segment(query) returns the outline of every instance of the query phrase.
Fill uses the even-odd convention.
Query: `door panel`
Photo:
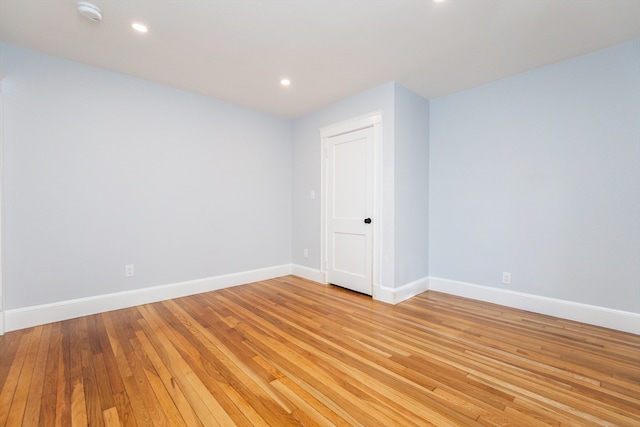
[[[355,274],[366,277],[367,267],[366,262],[367,236],[362,234],[351,234],[334,232],[333,239],[334,247],[333,267],[337,272]]]
[[[355,135],[350,139],[352,135],[348,134],[330,140],[333,144],[333,189],[334,193],[333,218],[348,218],[352,219],[363,218],[366,213],[366,170],[362,161],[366,155],[366,139]]]
[[[372,294],[372,265],[373,227],[363,220],[371,217],[373,208],[373,128],[368,128],[328,138],[327,155],[327,239],[327,278],[328,282],[350,289],[370,295]]]

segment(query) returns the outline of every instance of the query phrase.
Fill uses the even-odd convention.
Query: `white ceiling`
[[[234,0],[230,1],[198,0],[92,0],[102,10],[103,20],[94,24],[78,14],[75,1],[45,0],[0,0],[0,41],[133,76],[288,118],[297,117],[363,90],[394,80],[427,98],[431,99],[640,37],[640,0],[451,0],[439,5],[427,0],[316,1],[312,0]],[[146,23],[150,31],[144,35],[134,32],[129,26],[134,19]],[[293,80],[290,87],[282,88],[278,82],[285,76]]]

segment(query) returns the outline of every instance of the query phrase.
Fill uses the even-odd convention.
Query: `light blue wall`
[[[502,270],[513,274],[512,290],[640,313],[640,41],[636,41],[429,102],[393,82],[371,89],[291,122],[184,92],[5,45],[0,45],[0,71],[3,75],[4,213],[5,309],[10,309],[292,263],[320,269],[320,128],[379,110],[383,113],[383,213],[384,229],[383,286],[395,287],[429,276],[499,287]],[[136,264],[136,277],[124,279],[124,264]]]
[[[428,188],[429,172],[429,101],[412,92],[401,85],[395,84],[395,135],[394,140],[395,154],[395,193],[395,285],[398,287],[429,276],[428,263],[428,220],[429,198]]]
[[[2,81],[4,166],[3,217],[5,310],[287,264],[291,262],[291,122],[181,91],[5,45],[0,45]],[[124,278],[124,264],[135,264],[135,277]]]
[[[293,124],[293,187],[292,258],[294,264],[320,270],[321,226],[320,206],[321,170],[320,128],[331,125],[376,111],[381,111],[383,119],[383,191],[385,199],[383,206],[383,222],[391,226],[385,226],[383,234],[384,248],[383,282],[393,287],[393,190],[394,169],[393,156],[394,122],[394,94],[395,84],[391,82],[353,96],[308,115],[295,120]],[[316,200],[311,200],[308,194],[312,190],[316,192]],[[303,251],[306,247],[309,251],[309,258],[303,258]]]
[[[430,122],[430,272],[432,276],[633,312],[640,312],[640,40],[549,66],[491,84],[431,101]],[[502,271],[511,272],[513,284],[508,287],[500,283]]]

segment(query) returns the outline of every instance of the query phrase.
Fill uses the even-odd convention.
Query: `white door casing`
[[[2,235],[2,205],[3,197],[2,193],[3,183],[3,157],[2,124],[2,75],[0,75],[0,335],[4,335],[4,311],[3,282],[3,269],[2,256],[3,252]]]
[[[380,271],[380,227],[382,223],[380,204],[380,179],[381,113],[371,114],[321,129],[322,155],[322,251],[322,269],[325,276],[325,282],[334,284],[372,296],[375,283],[379,283]]]

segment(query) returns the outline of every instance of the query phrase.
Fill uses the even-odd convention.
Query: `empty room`
[[[134,1],[0,0],[0,426],[640,426],[640,0],[166,0]]]

